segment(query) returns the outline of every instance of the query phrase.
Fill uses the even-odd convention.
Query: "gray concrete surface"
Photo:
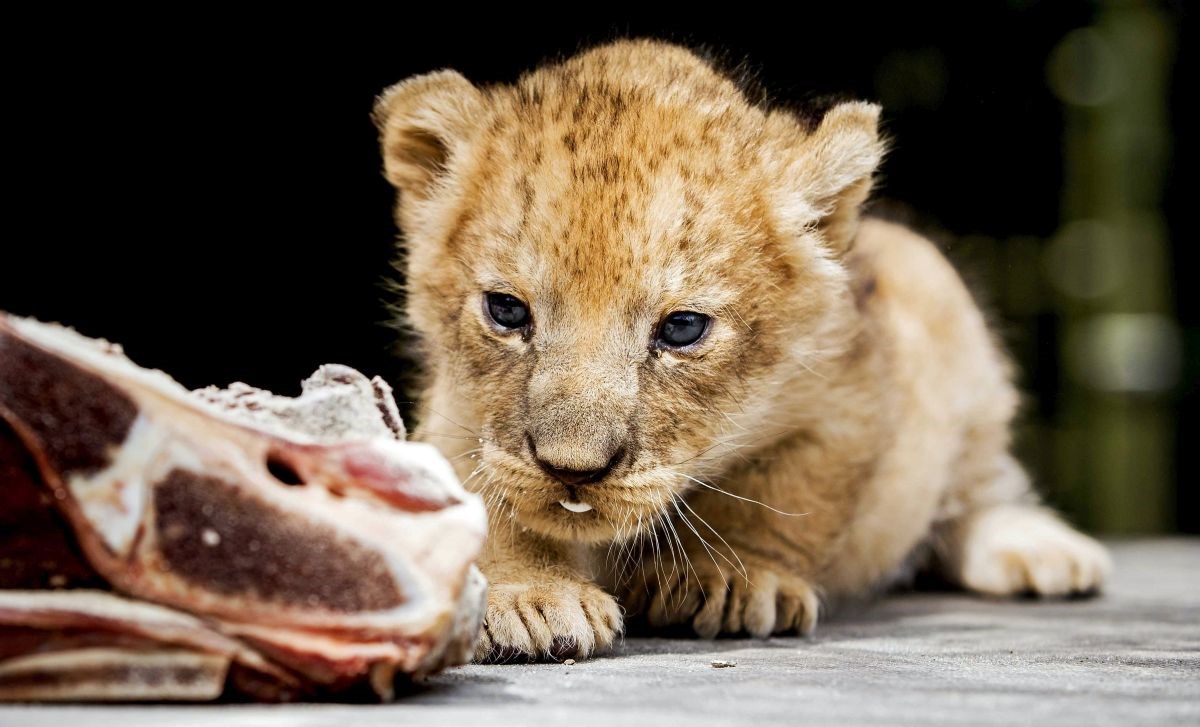
[[[1108,593],[1099,599],[1051,602],[997,602],[956,594],[901,593],[823,623],[813,639],[725,640],[627,639],[614,655],[568,666],[560,664],[463,667],[438,676],[424,689],[394,704],[378,706],[314,705],[262,706],[0,706],[0,727],[31,725],[71,727],[339,725],[345,727],[420,725],[664,725],[937,724],[1172,725],[1200,724],[1200,539],[1115,542],[1116,576]],[[736,662],[735,668],[712,668],[713,659]]]

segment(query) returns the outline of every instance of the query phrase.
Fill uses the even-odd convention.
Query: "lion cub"
[[[511,85],[477,86],[450,69],[409,78],[381,93],[372,114],[381,135],[385,176],[399,190],[395,218],[405,237],[406,322],[419,337],[426,375],[415,438],[437,444],[488,503],[492,530],[482,566],[492,585],[477,660],[577,657],[607,649],[623,628],[623,610],[642,613],[652,626],[687,623],[700,634],[810,632],[823,600],[860,594],[886,583],[923,544],[947,577],[981,594],[1063,594],[1098,590],[1111,567],[1104,548],[1039,505],[1025,473],[1009,452],[1009,426],[1018,402],[1009,364],[959,277],[929,241],[901,226],[859,217],[884,151],[875,104],[843,103],[811,117],[750,102],[736,83],[686,48],[651,40],[621,40],[527,73]]]

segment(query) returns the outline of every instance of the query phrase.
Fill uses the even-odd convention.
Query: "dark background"
[[[351,27],[314,15],[257,23],[241,18],[70,17],[10,23],[5,54],[7,225],[0,244],[0,309],[62,323],[122,343],[135,362],[167,371],[189,387],[240,380],[288,394],[320,363],[337,361],[400,382],[408,371],[387,321],[385,281],[393,254],[392,191],[381,176],[376,133],[368,117],[374,95],[407,75],[453,66],[475,82],[509,81],[541,60],[619,35],[652,35],[717,49],[734,61],[747,59],[774,96],[788,101],[831,92],[882,101],[892,145],[877,197],[944,245],[985,302],[1023,368],[1022,385],[1031,395],[1019,437],[1021,452],[1051,500],[1084,525],[1106,532],[1200,531],[1195,499],[1200,308],[1188,261],[1194,223],[1186,196],[1194,144],[1183,92],[1196,86],[1184,37],[1193,25],[1182,4],[1101,4],[1066,2],[980,2],[940,6],[809,4],[788,22],[759,17],[586,18],[544,25],[527,18],[373,16]],[[1072,218],[1105,216],[1115,205],[1090,159],[1137,159],[1136,172],[1115,175],[1142,185],[1124,197],[1160,224],[1161,266],[1129,266],[1145,295],[1109,291],[1080,302],[1055,289],[1053,268],[1079,258],[1048,253]],[[1097,388],[1069,367],[1073,332],[1106,315],[1150,312],[1167,371],[1137,391]],[[1159,111],[1162,124],[1135,123],[1162,153],[1121,152],[1105,119]],[[1115,64],[1123,81],[1114,93],[1103,88]],[[1104,466],[1101,452],[1117,452],[1119,467]],[[1136,235],[1121,242],[1141,258]]]

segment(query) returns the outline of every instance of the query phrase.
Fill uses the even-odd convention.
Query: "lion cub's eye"
[[[530,313],[526,304],[514,296],[502,293],[488,292],[486,296],[486,307],[491,318],[500,326],[510,329],[518,329],[527,325],[530,318]]]
[[[659,343],[671,347],[682,347],[694,343],[702,337],[709,325],[710,319],[707,315],[691,311],[676,311],[667,315],[660,325],[657,336]]]

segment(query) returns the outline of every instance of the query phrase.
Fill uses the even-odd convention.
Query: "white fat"
[[[569,511],[576,513],[581,513],[590,511],[594,508],[589,504],[581,502],[572,502],[564,500],[559,502],[561,506]]]
[[[144,476],[151,462],[163,444],[166,433],[143,416],[138,416],[120,448],[116,449],[113,461],[106,469],[91,475],[73,475],[68,484],[84,515],[101,536],[107,546],[122,558],[126,556],[142,520],[147,501],[148,485]]]

